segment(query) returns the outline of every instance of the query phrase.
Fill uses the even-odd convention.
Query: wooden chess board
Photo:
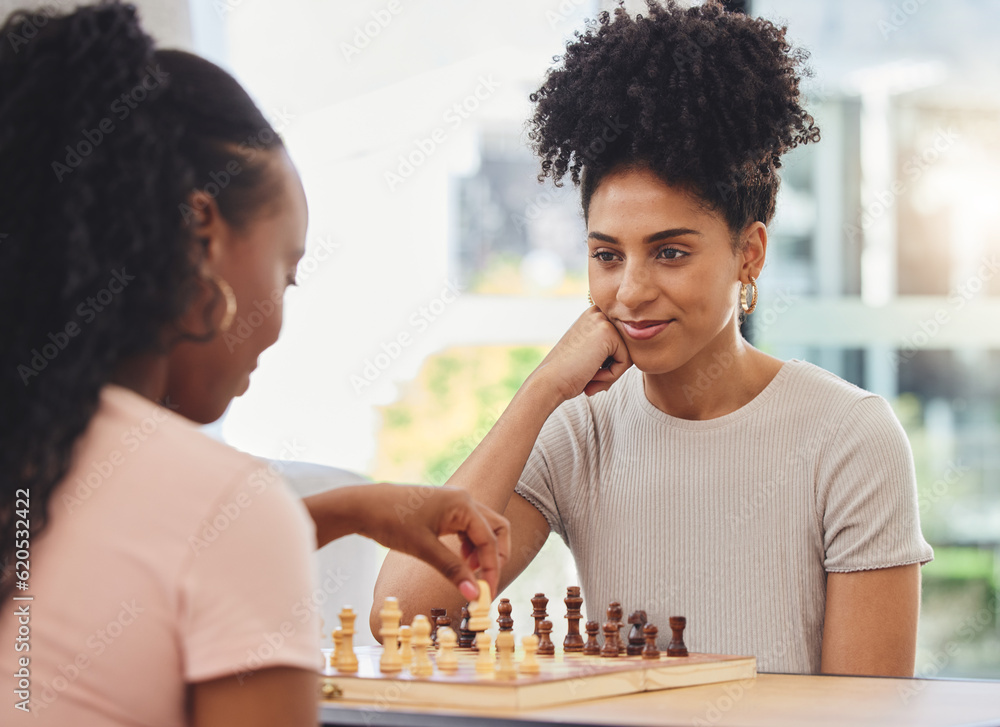
[[[398,704],[435,706],[523,709],[543,707],[611,696],[752,678],[756,677],[756,661],[754,657],[691,653],[689,657],[668,657],[662,654],[658,660],[645,660],[640,657],[605,658],[562,653],[547,657],[539,655],[540,674],[528,676],[519,674],[513,680],[501,680],[492,675],[480,675],[475,670],[476,652],[468,650],[458,651],[459,667],[454,674],[446,674],[435,670],[431,677],[415,677],[405,670],[395,675],[383,675],[378,667],[382,651],[381,647],[357,647],[355,651],[360,665],[356,674],[342,674],[327,665],[322,672],[321,685],[326,699],[334,702],[345,701],[370,703],[377,707]],[[324,663],[329,664],[329,650],[324,650]],[[518,651],[515,661],[520,662],[522,654]]]

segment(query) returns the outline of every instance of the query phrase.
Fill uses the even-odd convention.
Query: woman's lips
[[[673,322],[672,319],[664,321],[620,321],[626,334],[631,338],[637,340],[647,340],[654,337],[667,328],[669,324]]]

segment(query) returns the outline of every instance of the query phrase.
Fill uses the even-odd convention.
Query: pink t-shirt
[[[204,436],[191,422],[126,389],[109,384],[102,393],[99,409],[77,446],[72,469],[50,498],[48,528],[31,540],[29,588],[12,595],[34,597],[32,601],[6,601],[0,614],[0,668],[5,675],[17,674],[21,657],[29,658],[30,712],[43,725],[186,725],[186,685],[236,673],[251,687],[255,670],[278,665],[317,669],[322,664],[310,554],[315,546],[315,528],[304,507],[266,464]],[[14,650],[19,623],[14,609],[28,607],[29,651]],[[39,516],[40,501],[31,501],[33,519]]]

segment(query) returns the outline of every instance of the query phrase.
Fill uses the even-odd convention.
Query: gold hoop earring
[[[752,314],[756,307],[758,299],[758,288],[754,276],[748,276],[750,281],[748,285],[741,285],[740,303],[742,309],[746,315]],[[752,298],[748,304],[748,288],[752,288]]]
[[[590,306],[594,306],[594,302],[591,295],[590,291],[588,289],[587,295],[587,299],[589,307]]]
[[[216,274],[212,274],[211,278],[217,286],[225,299],[226,307],[224,315],[219,327],[220,331],[224,333],[228,331],[234,321],[237,310],[237,301],[233,289],[226,280]]]

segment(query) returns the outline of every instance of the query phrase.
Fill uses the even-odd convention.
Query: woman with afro
[[[914,470],[907,438],[886,401],[804,361],[780,361],[752,347],[740,334],[740,322],[756,304],[784,151],[819,139],[819,131],[801,104],[798,69],[805,55],[789,48],[783,27],[726,10],[716,1],[688,9],[649,2],[648,14],[632,18],[621,7],[571,42],[536,94],[530,134],[544,176],[559,182],[568,175],[580,190],[587,232],[591,305],[529,377],[497,424],[450,481],[510,518],[513,549],[500,583],[513,581],[555,530],[575,555],[589,619],[601,621],[611,600],[659,625],[661,649],[669,639],[668,616],[688,617],[687,644],[691,651],[756,655],[761,671],[913,675],[920,588],[919,566],[933,556],[919,529]],[[446,594],[441,578],[394,552],[383,567],[375,596],[398,594],[407,614],[461,604]]]

